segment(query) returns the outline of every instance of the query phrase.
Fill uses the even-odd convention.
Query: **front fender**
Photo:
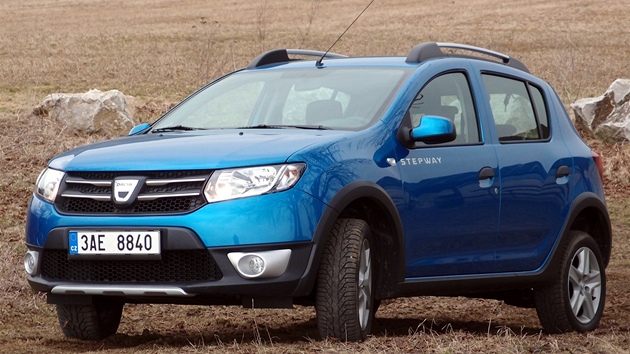
[[[387,284],[385,291],[387,295],[395,291],[395,284],[403,281],[405,272],[404,237],[402,223],[395,204],[387,192],[378,184],[368,181],[357,181],[349,184],[340,189],[331,200],[323,214],[316,228],[313,238],[313,249],[307,270],[298,287],[305,293],[310,293],[314,287],[323,250],[329,235],[337,219],[341,217],[361,218],[370,224],[373,233],[378,234],[378,239],[382,242],[375,248],[379,251],[378,258],[385,263],[379,268],[386,272],[380,276]],[[383,215],[378,215],[389,225],[376,225],[374,219],[365,214],[356,213],[362,211],[355,208],[359,205],[371,205],[379,209]],[[364,208],[365,213],[374,212]]]

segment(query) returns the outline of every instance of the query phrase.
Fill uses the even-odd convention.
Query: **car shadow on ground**
[[[48,340],[45,345],[52,349],[70,352],[80,352],[93,350],[116,349],[132,349],[136,351],[154,348],[193,348],[214,347],[218,349],[232,349],[241,346],[269,346],[279,344],[306,344],[318,340],[317,324],[315,318],[311,318],[305,321],[297,321],[271,327],[264,324],[255,325],[247,330],[240,328],[209,328],[200,331],[186,328],[149,331],[134,335],[119,333],[100,341],[83,341],[61,338]],[[504,334],[506,329],[518,335],[536,335],[540,333],[541,328],[529,328],[501,322],[493,323],[477,321],[454,321],[448,318],[432,319],[402,318],[376,318],[373,324],[371,337],[401,337],[417,335],[446,336],[456,332],[462,332],[482,337]],[[329,339],[333,341],[344,341],[337,339]]]
[[[447,335],[456,332],[463,332],[475,335],[485,336],[494,335],[505,332],[506,330],[519,335],[538,335],[542,330],[541,328],[527,327],[499,321],[495,322],[483,321],[457,321],[449,318],[429,319],[401,318],[377,318],[372,328],[372,332],[374,336],[403,336],[420,334],[424,333],[434,335]]]

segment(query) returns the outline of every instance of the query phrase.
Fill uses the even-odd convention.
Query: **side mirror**
[[[456,134],[455,126],[451,120],[447,118],[427,115],[421,118],[419,126],[411,130],[411,138],[415,141],[423,142],[427,144],[433,144],[449,142],[455,140]]]
[[[147,129],[150,125],[149,123],[143,123],[133,127],[130,131],[128,135],[131,136],[131,135],[135,135]]]

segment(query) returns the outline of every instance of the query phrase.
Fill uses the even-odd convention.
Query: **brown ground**
[[[626,145],[607,145],[588,140],[605,157],[608,199],[614,230],[614,252],[608,271],[609,283],[606,309],[600,327],[592,334],[543,335],[534,310],[517,309],[495,301],[462,299],[426,298],[402,299],[385,303],[379,311],[371,339],[359,344],[317,340],[313,310],[245,310],[233,307],[133,305],[125,308],[119,333],[109,339],[87,343],[65,339],[57,326],[54,308],[46,304],[44,296],[30,292],[22,265],[25,209],[37,175],[53,155],[77,145],[108,138],[102,135],[88,136],[67,130],[51,119],[31,117],[31,109],[49,93],[117,89],[137,97],[141,121],[154,120],[164,108],[215,76],[243,66],[263,50],[281,47],[325,50],[364,7],[368,0],[259,0],[174,1],[168,0],[1,0],[0,9],[0,219],[0,352],[64,353],[69,352],[153,353],[230,351],[247,352],[495,352],[588,352],[617,353],[630,352],[630,202],[628,198],[630,148]],[[567,105],[578,98],[601,95],[614,79],[629,76],[630,16],[626,1],[546,0],[501,1],[497,0],[445,1],[377,0],[332,51],[351,55],[404,54],[415,44],[428,40],[464,43],[486,47],[515,56],[555,87]]]

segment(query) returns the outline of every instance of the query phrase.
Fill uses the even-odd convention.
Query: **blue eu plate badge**
[[[78,254],[78,232],[74,232],[72,231],[70,232],[69,233],[69,253],[72,254]]]

